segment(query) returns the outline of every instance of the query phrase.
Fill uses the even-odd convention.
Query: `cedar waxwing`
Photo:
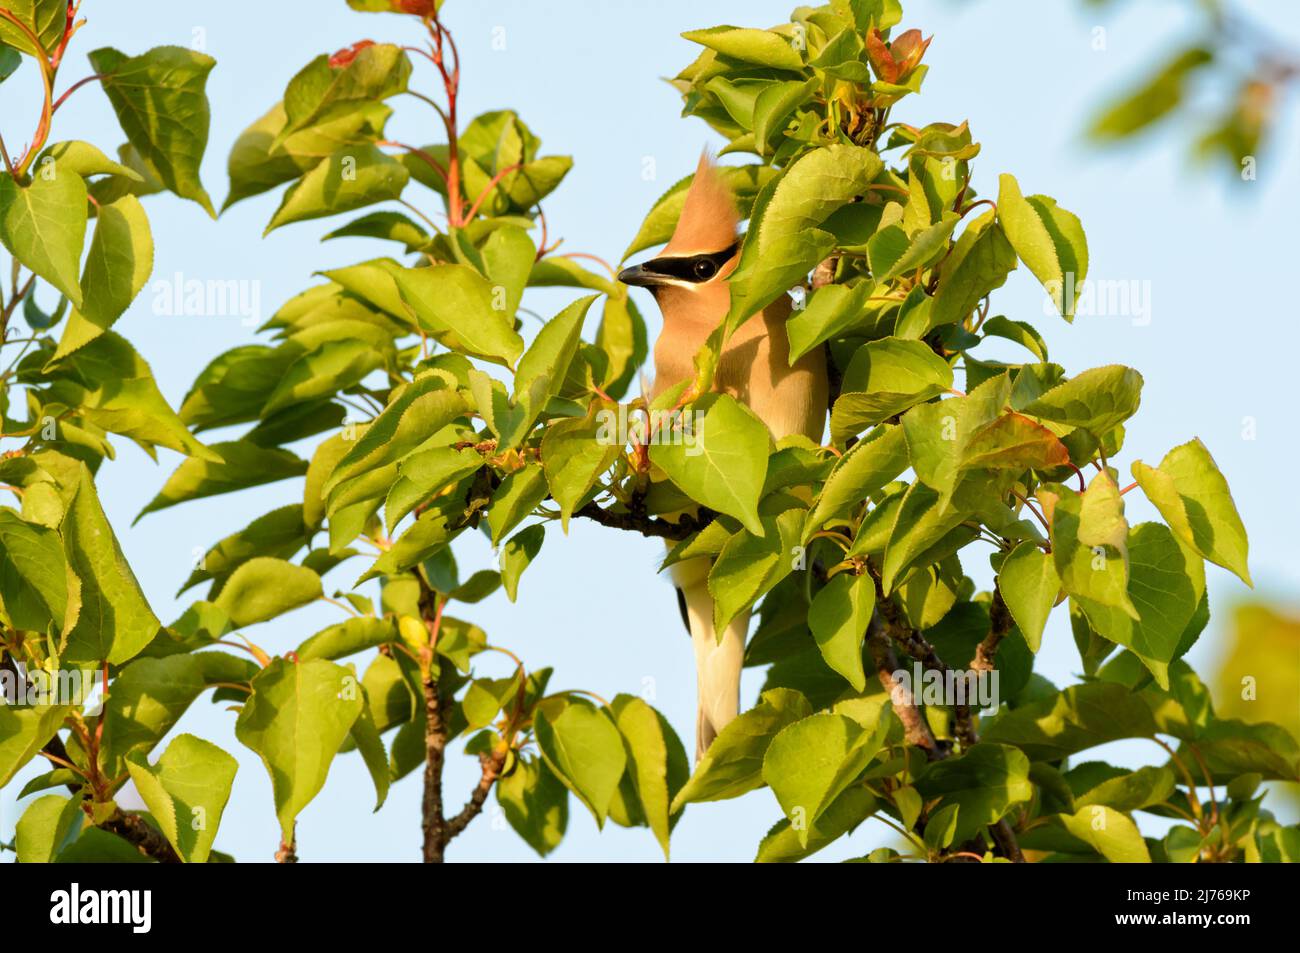
[[[655,377],[651,398],[696,374],[693,358],[730,310],[730,287],[727,280],[738,265],[739,217],[730,188],[706,155],[701,158],[672,238],[657,258],[621,271],[620,281],[649,289],[663,314],[663,327],[654,349]],[[778,440],[798,432],[820,443],[827,409],[827,378],[823,350],[815,349],[790,366],[785,325],[791,311],[791,299],[784,295],[740,326],[726,343],[715,372],[715,388],[748,405]],[[750,615],[744,612],[730,623],[719,642],[713,627],[714,605],[706,584],[711,562],[702,557],[673,565],[671,571],[696,656],[698,699],[696,760],[702,756],[719,732],[739,713],[739,687]]]

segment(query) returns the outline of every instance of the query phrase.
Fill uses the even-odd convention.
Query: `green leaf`
[[[810,99],[818,85],[818,80],[814,77],[802,82],[773,83],[762,89],[755,100],[753,112],[753,127],[754,139],[760,148],[760,154],[767,155],[771,151],[768,147],[775,135],[781,132],[796,109]]]
[[[324,53],[314,59],[291,79],[285,91],[284,102],[286,125],[277,137],[272,151],[284,146],[289,135],[300,130],[327,122],[343,113],[351,112],[358,106],[385,99],[406,90],[411,70],[410,59],[404,51],[392,44],[376,44],[358,49],[352,61],[341,67],[331,65],[330,56]]]
[[[360,383],[367,375],[385,362],[383,353],[364,340],[346,338],[327,341],[298,357],[284,373],[262,408],[260,416],[264,420],[276,412],[293,405],[337,395],[339,391]]]
[[[136,184],[142,184],[145,178],[136,170],[111,159],[95,146],[81,140],[72,140],[52,144],[43,149],[35,164],[37,171],[52,161],[59,171],[75,173],[85,178],[101,175],[115,176],[127,179]]]
[[[349,619],[326,628],[307,639],[296,649],[300,662],[319,658],[338,659],[352,655],[363,650],[401,641],[396,625],[391,618],[377,618],[369,616],[362,616]]]
[[[1013,321],[1001,315],[995,315],[985,321],[980,329],[986,337],[993,336],[1010,340],[1021,345],[1031,352],[1041,362],[1047,362],[1049,358],[1046,344],[1041,335],[1032,325],[1024,321]]]
[[[940,492],[943,504],[951,503],[962,483],[978,485],[988,477],[979,470],[1003,469],[1022,470],[1052,460],[1067,459],[1066,451],[1049,431],[1027,419],[1001,416],[1010,392],[1009,377],[998,375],[975,386],[968,395],[914,406],[902,419],[912,464],[919,478],[928,486]]]
[[[71,314],[53,360],[57,361],[99,335],[113,325],[145,286],[153,269],[154,247],[148,220],[138,198],[127,195],[110,204],[101,205],[97,210],[96,225],[81,282],[84,305]]]
[[[809,828],[842,792],[853,783],[880,749],[890,724],[888,716],[880,718],[873,730],[868,730],[847,716],[830,713],[819,713],[790,724],[780,731],[772,741],[763,760],[762,778],[772,789],[785,814],[799,835],[801,843],[806,846]]]
[[[239,741],[261,756],[272,781],[277,816],[284,843],[293,843],[296,817],[323,787],[330,765],[360,713],[363,702],[361,689],[350,670],[321,659],[294,664],[277,657],[252,680],[253,693],[240,712],[234,731]]]
[[[1006,557],[998,571],[997,585],[1009,610],[1031,650],[1037,654],[1048,617],[1060,593],[1061,581],[1051,556],[1034,543],[1026,541],[1021,543]]]
[[[663,849],[666,860],[670,859],[669,840],[673,822],[670,809],[674,797],[685,783],[690,773],[686,752],[675,732],[664,717],[639,697],[621,694],[611,702],[611,710],[627,751],[628,769],[647,823]]]
[[[499,301],[508,319],[513,319],[534,266],[537,250],[524,228],[512,224],[493,230],[481,250],[487,277],[494,283],[494,291],[499,288],[505,292],[504,301]]]
[[[76,841],[66,847],[55,859],[55,863],[66,864],[103,864],[150,863],[150,860],[128,841],[101,828],[86,826]]]
[[[337,463],[322,490],[327,496],[343,482],[399,461],[467,410],[464,399],[439,376],[430,375],[416,379],[404,387]]]
[[[426,246],[432,240],[424,228],[402,213],[391,211],[376,211],[360,217],[322,236],[322,241],[333,239],[350,237],[377,238],[396,242],[405,245],[409,251]]]
[[[1007,277],[1016,266],[1015,252],[995,220],[995,213],[991,210],[968,224],[940,268],[940,281],[934,297],[931,320],[935,326],[961,322],[975,309],[981,299],[1004,284]]]
[[[1101,141],[1112,141],[1127,137],[1145,128],[1171,112],[1181,103],[1186,83],[1192,74],[1213,62],[1213,53],[1208,49],[1192,47],[1180,51],[1164,64],[1143,84],[1125,94],[1109,105],[1094,118],[1089,130],[1090,136]]]
[[[540,504],[547,494],[547,486],[542,469],[539,465],[528,465],[507,475],[502,481],[494,495],[488,515],[488,522],[492,543],[496,545]]]
[[[68,569],[60,536],[55,530],[23,520],[16,512],[8,508],[0,508],[0,599],[12,628],[46,634],[52,625],[54,633],[64,634],[70,610],[75,620],[77,608],[75,580],[68,577]]]
[[[166,447],[194,458],[216,460],[216,455],[193,437],[163,396],[148,364],[125,338],[111,331],[105,331],[45,371],[65,378],[83,391],[68,399],[79,402],[79,413],[83,418],[111,432],[125,435],[148,449],[154,445]]]
[[[360,577],[354,586],[377,576],[398,574],[413,568],[439,551],[464,529],[464,500],[442,495],[435,499],[380,558]],[[351,541],[353,535],[350,530],[346,540]],[[332,523],[338,519],[337,514],[330,519]]]
[[[1070,834],[1086,843],[1112,863],[1150,863],[1151,859],[1145,842],[1138,828],[1129,816],[1106,806],[1092,805],[1079,809],[1074,815],[1058,815],[1058,820]]]
[[[512,603],[517,601],[518,587],[521,575],[540,551],[545,537],[545,527],[541,524],[535,524],[522,530],[507,540],[501,551],[501,579],[508,597]]]
[[[0,42],[0,84],[11,76],[18,69],[22,62],[22,58],[18,51]]]
[[[392,782],[388,755],[368,705],[363,707],[350,731],[351,740],[362,756],[376,791],[376,803],[374,811],[378,811],[386,801]]]
[[[262,193],[304,174],[346,146],[371,141],[381,137],[392,108],[379,102],[363,101],[333,114],[299,131],[287,134],[277,147],[276,142],[284,131],[287,121],[283,103],[278,103],[241,133],[231,150],[227,163],[230,191],[223,204],[223,210],[244,199]]]
[[[201,52],[176,46],[160,46],[133,58],[105,47],[88,55],[128,139],[169,190],[200,205],[215,218],[210,198],[200,182],[199,168],[207,143],[210,118],[205,86],[215,60]]]
[[[32,44],[27,32],[5,19],[0,19],[0,40],[27,55],[52,54],[57,48],[63,36],[67,21],[67,0],[7,0],[5,8],[35,36],[39,43],[39,50]]]
[[[983,828],[998,821],[1016,805],[1029,800],[1033,795],[1033,786],[1029,780],[1029,759],[1017,748],[986,742],[971,746],[963,755],[930,764],[916,782],[916,787],[925,799],[941,798],[940,810],[954,804],[960,806],[953,843],[962,843],[972,838]]]
[[[139,752],[127,757],[127,767],[139,793],[162,832],[182,860],[188,863],[207,863],[225,805],[229,798],[238,763],[233,757],[215,745],[189,734],[181,734],[172,741],[156,764],[151,766]]]
[[[607,297],[602,310],[602,317],[597,329],[595,344],[608,360],[608,366],[603,383],[604,392],[616,400],[625,396],[637,371],[645,361],[647,354],[646,322],[633,301],[625,292]]]
[[[784,727],[812,715],[811,706],[802,694],[791,689],[777,688],[762,693],[758,704],[726,725],[699,761],[690,779],[672,800],[671,812],[676,813],[687,803],[733,798],[762,786],[764,759],[772,740]]]
[[[887,226],[876,232],[869,241],[867,247],[873,277],[882,284],[891,281],[895,278],[928,267],[936,262],[948,246],[950,237],[960,219],[956,212],[946,211],[936,223],[922,227],[910,236],[898,225]]]
[[[966,517],[962,511],[944,504],[939,494],[923,483],[917,482],[908,489],[893,520],[881,567],[881,585],[886,594],[892,593],[897,585],[906,581],[910,570],[916,565],[927,565],[957,549],[971,537],[962,536],[944,552],[935,552],[936,548],[943,549],[944,540],[953,541],[953,533],[975,533],[962,525]]]
[[[1247,564],[1248,542],[1246,532],[1226,482],[1209,452],[1198,438],[1169,451],[1156,469],[1136,460],[1132,465],[1132,474],[1148,498],[1156,507],[1179,539],[1205,558],[1233,572],[1248,585],[1252,585]]]
[[[787,37],[773,31],[723,26],[691,31],[681,34],[684,38],[743,62],[779,69],[799,71],[803,69],[803,58]]]
[[[616,412],[594,403],[585,417],[561,419],[546,427],[541,446],[542,464],[551,495],[560,506],[562,526],[567,533],[569,519],[602,474],[612,466],[622,451],[622,446],[610,424]]]
[[[1119,365],[1109,365],[1090,369],[1052,388],[1021,408],[1023,413],[1061,424],[1083,429],[1100,437],[1130,417],[1138,410],[1143,380],[1138,371]]]
[[[534,729],[539,748],[548,766],[594,815],[599,828],[603,825],[626,765],[626,755],[622,739],[617,728],[603,712],[585,703],[572,702],[552,720],[539,710],[535,716]]]
[[[0,705],[0,787],[6,786],[14,776],[55,734],[62,725],[66,717],[74,710],[72,706],[40,705],[22,707],[11,705]]]
[[[1204,762],[1214,783],[1225,784],[1246,773],[1257,773],[1265,780],[1300,781],[1300,745],[1290,732],[1278,725],[1268,723],[1250,724],[1237,720],[1215,720],[1198,732],[1194,740],[1184,741],[1179,750],[1185,763],[1193,757],[1187,749],[1193,748]]]
[[[1181,546],[1170,530],[1161,523],[1143,523],[1133,529],[1128,540],[1129,579],[1128,594],[1137,614],[1130,614],[1110,605],[1095,603],[1083,596],[1076,597],[1094,629],[1104,637],[1128,648],[1143,661],[1162,688],[1169,689],[1168,666],[1178,656],[1184,634],[1196,613],[1205,589],[1204,565],[1200,558]]]
[[[1070,687],[1058,693],[1000,712],[996,718],[983,724],[981,733],[985,741],[1014,745],[1035,761],[1054,761],[1093,747],[1126,738],[1151,738],[1157,730],[1149,705],[1127,686],[1111,682],[1095,681]]]
[[[960,811],[960,804],[952,803],[940,809],[932,814],[927,821],[924,830],[924,844],[932,850],[942,850],[952,845],[957,829],[957,822]]]
[[[773,863],[796,862],[816,852],[846,833],[850,832],[879,808],[879,801],[863,786],[851,786],[832,802],[805,831],[796,831],[788,818],[783,818],[769,831],[760,844],[755,861],[759,863]]]
[[[409,181],[409,173],[401,162],[369,144],[348,145],[321,161],[286,191],[281,203],[265,230],[264,235],[286,224],[330,216],[399,197]]]
[[[688,434],[660,434],[650,448],[651,461],[665,471],[674,484],[698,503],[740,520],[746,529],[760,537],[763,533],[757,506],[766,475],[768,455],[771,438],[767,428],[753,412],[727,394],[709,394],[694,403],[694,421],[684,418],[683,425],[690,424]]]
[[[589,296],[571,303],[545,325],[519,360],[514,380],[514,404],[525,409],[524,430],[541,414],[550,398],[558,393],[567,375],[578,348],[584,319],[596,296]]]
[[[436,447],[413,453],[399,463],[397,480],[392,484],[385,501],[385,520],[390,534],[401,519],[443,489],[480,469],[484,463],[483,456],[471,447],[458,450],[451,447]]]
[[[831,421],[832,436],[838,442],[951,389],[953,382],[952,368],[927,345],[920,341],[890,337],[866,343],[855,352],[844,373],[841,395],[833,407]]]
[[[848,450],[836,463],[814,503],[805,523],[804,536],[805,543],[831,519],[848,516],[853,508],[902,473],[909,466],[908,450],[901,426],[887,425],[873,431]]]
[[[182,586],[180,592],[209,579],[216,581],[218,591],[233,570],[252,557],[265,556],[288,559],[308,543],[310,533],[302,517],[303,508],[301,504],[292,504],[275,510],[256,519],[238,532],[224,538],[204,554],[199,564]]]
[[[235,629],[268,620],[321,598],[323,593],[320,577],[311,570],[276,558],[258,557],[241,564],[232,574],[215,601],[216,605],[225,610]]]
[[[713,624],[716,633],[724,633],[731,622],[794,570],[801,551],[800,543],[804,512],[800,507],[792,506],[775,515],[764,515],[761,519],[764,532],[761,537],[742,530],[735,533],[723,546],[709,572],[708,589],[714,600]]]
[[[860,281],[852,285],[834,283],[825,285],[811,294],[803,308],[793,310],[787,320],[786,329],[789,345],[789,361],[792,367],[800,358],[825,342],[858,328],[873,308],[878,308],[887,302],[870,302],[877,287],[872,281]]]
[[[495,308],[492,285],[469,265],[443,264],[428,267],[393,270],[392,275],[403,300],[422,328],[450,349],[511,367],[524,351],[523,342],[503,310]]]
[[[541,759],[534,760],[521,757],[518,765],[514,772],[499,780],[496,785],[497,801],[511,826],[540,856],[545,857],[560,843],[567,828],[568,816],[568,791]]]
[[[862,647],[875,605],[875,583],[868,575],[853,575],[842,571],[815,595],[809,610],[808,624],[826,663],[848,681],[858,693],[865,689],[866,680],[862,659]]]
[[[78,485],[62,525],[62,531],[68,567],[80,581],[80,610],[76,623],[68,633],[65,661],[123,663],[140,652],[159,631],[160,624],[150,607],[124,555],[99,501],[90,472],[82,465]]]
[[[63,293],[77,308],[81,307],[83,300],[79,279],[80,263],[88,217],[85,180],[75,173],[58,174],[57,165],[49,175],[38,173],[27,186],[20,186],[8,173],[0,173],[0,241],[15,259]]]
[[[1054,199],[1040,195],[1023,196],[1014,177],[1004,172],[1001,176],[997,205],[997,217],[1007,238],[1019,257],[1049,292],[1059,313],[1069,321],[1073,318],[1078,297],[1084,286],[1088,268],[1087,241],[1078,217],[1058,207]]]
[[[105,770],[113,776],[121,773],[123,758],[134,749],[148,753],[174,727],[191,704],[207,686],[203,657],[207,652],[198,655],[178,654],[159,659],[144,657],[134,661],[120,672],[111,684],[112,703],[106,706],[103,747]]]
[[[1077,806],[1100,804],[1122,812],[1137,810],[1166,801],[1174,792],[1177,781],[1174,773],[1169,767],[1153,767],[1149,766],[1130,773],[1120,772],[1115,776],[1088,787],[1073,798]],[[1072,771],[1068,779],[1073,782],[1075,776]],[[1085,765],[1079,765],[1076,770],[1084,769]]]
[[[307,470],[307,463],[288,451],[277,448],[264,448],[243,440],[214,444],[208,449],[220,457],[220,462],[191,458],[185,461],[173,472],[159,492],[136,518],[187,501],[261,485],[303,475]]]
[[[1124,504],[1118,488],[1107,473],[1098,473],[1082,495],[1062,486],[1050,520],[1053,558],[1064,589],[1073,597],[1086,599],[1097,606],[1114,606],[1136,620],[1139,613],[1129,598],[1129,527],[1124,515]],[[1040,488],[1040,498],[1049,491]]]
[[[883,167],[880,158],[868,149],[846,144],[838,144],[808,151],[764,189],[756,201],[736,271],[729,280],[732,301],[726,324],[729,331],[794,287],[835,247],[836,238],[821,227],[832,213],[864,192]],[[785,42],[774,34],[768,34],[779,43]]]
[[[54,794],[47,794],[30,803],[15,826],[15,846],[18,862],[22,864],[51,863],[60,852],[80,832],[82,814],[78,800]]]

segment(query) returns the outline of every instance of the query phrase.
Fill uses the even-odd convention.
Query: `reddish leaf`
[[[1068,450],[1051,431],[1027,417],[1017,413],[1008,413],[989,423],[974,434],[967,446],[963,460],[963,467],[1018,470],[1023,469],[1049,469],[1067,464],[1069,460]]]
[[[897,81],[899,74],[899,67],[880,34],[874,27],[866,36],[866,53],[874,71],[879,79],[892,83]]]
[[[373,40],[361,40],[349,47],[344,48],[334,53],[329,60],[329,67],[336,69],[342,69],[351,64],[362,50],[375,45]]]

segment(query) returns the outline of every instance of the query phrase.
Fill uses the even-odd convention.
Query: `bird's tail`
[[[696,742],[696,761],[700,759],[723,728],[738,715],[740,681],[750,614],[745,612],[730,622],[719,643],[713,624],[714,603],[704,579],[684,585],[679,582],[686,621],[690,631],[696,661],[698,702]],[[679,577],[679,567],[674,567],[674,575]]]

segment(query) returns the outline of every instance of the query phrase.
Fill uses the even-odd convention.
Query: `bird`
[[[705,152],[687,190],[682,211],[669,242],[655,258],[622,270],[618,279],[627,285],[647,288],[662,313],[663,325],[653,350],[654,378],[650,399],[695,376],[694,357],[728,313],[732,299],[728,278],[736,271],[742,239],[739,230],[741,221],[734,195],[712,158]],[[724,345],[715,373],[713,388],[747,405],[777,439],[798,433],[820,443],[827,413],[828,380],[823,350],[814,349],[790,366],[786,323],[793,310],[790,295],[783,295],[735,329]],[[707,583],[711,562],[706,556],[675,563],[670,569],[684,619],[692,639],[697,675],[696,762],[702,758],[718,735],[739,714],[739,688],[751,613],[744,612],[729,623],[720,640],[713,627],[714,607]]]

